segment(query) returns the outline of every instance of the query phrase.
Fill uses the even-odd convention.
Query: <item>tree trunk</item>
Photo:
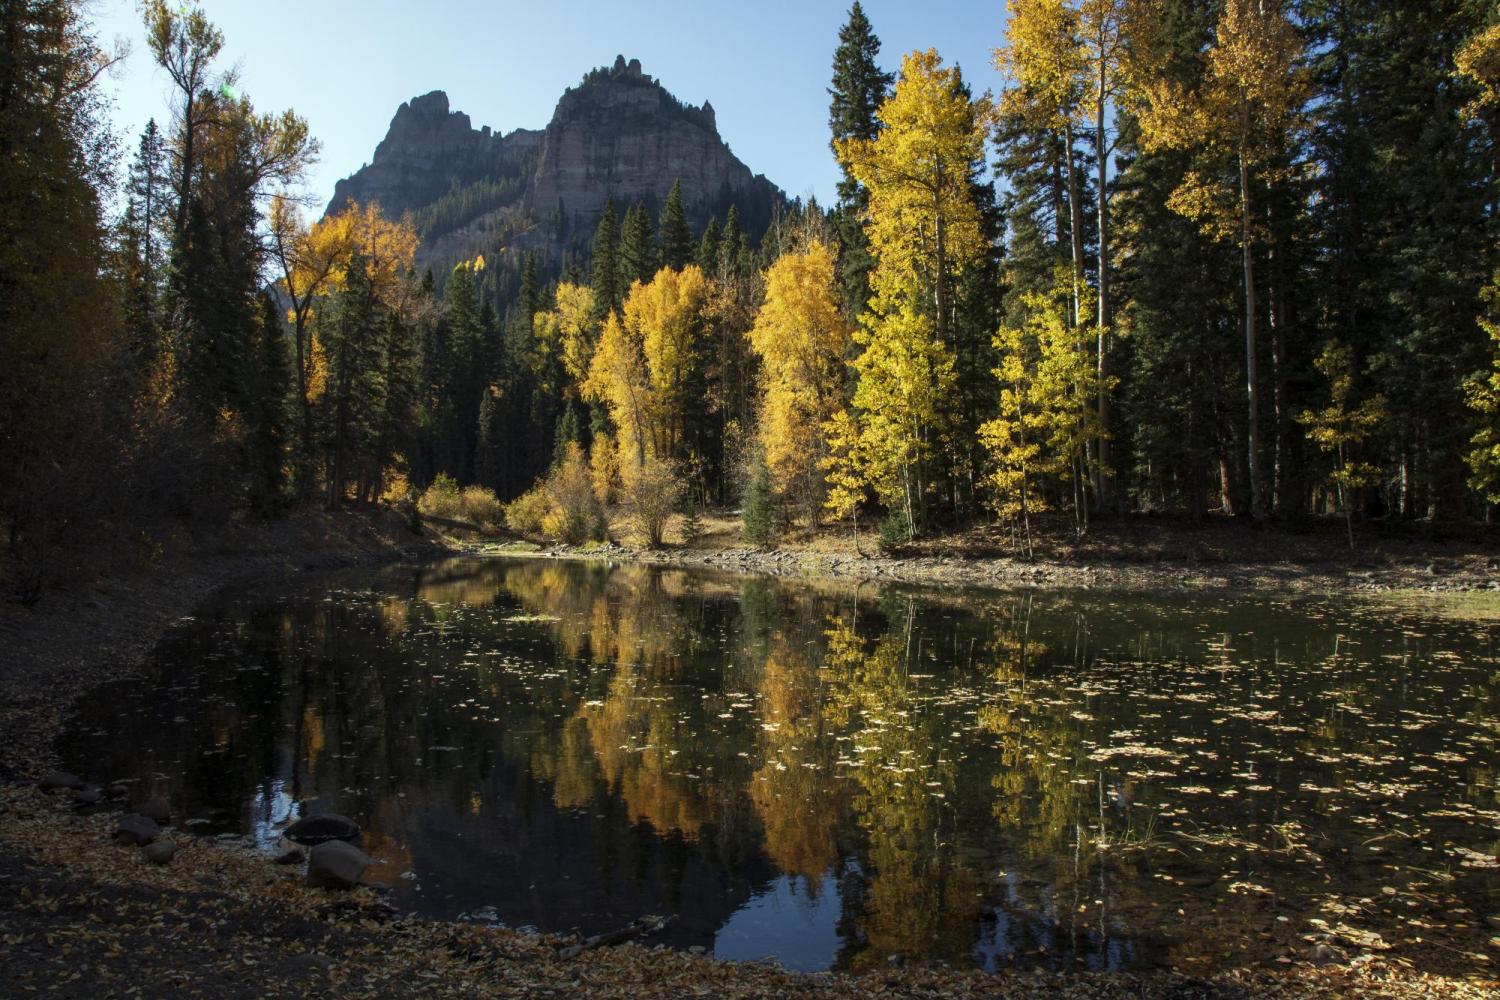
[[[1072,262],[1073,304],[1073,326],[1082,326],[1082,278],[1083,255],[1081,205],[1073,146],[1074,142],[1071,123],[1064,126],[1066,175],[1067,191],[1069,203],[1070,234]]]
[[[936,328],[937,338],[940,343],[948,344],[947,287],[945,272],[946,264],[946,229],[942,201],[943,177],[943,166],[940,157],[935,168],[933,200],[935,227],[936,254],[934,287],[935,295],[935,306],[937,313]]]
[[[1257,386],[1256,309],[1256,296],[1249,182],[1249,167],[1245,154],[1241,150],[1239,162],[1242,238],[1242,253],[1245,301],[1245,323],[1246,379],[1248,410],[1247,441],[1247,469],[1250,482],[1250,513],[1255,520],[1260,521],[1266,517],[1263,477],[1260,464],[1259,397]]]
[[[1108,429],[1110,417],[1110,399],[1106,381],[1109,375],[1108,354],[1108,333],[1110,321],[1109,288],[1109,273],[1107,171],[1107,150],[1105,116],[1105,60],[1101,58],[1099,64],[1099,95],[1096,104],[1095,141],[1097,179],[1098,266],[1097,357],[1099,436],[1097,440],[1097,460],[1094,467],[1095,506],[1103,508],[1110,498],[1112,476],[1107,468],[1110,456]]]

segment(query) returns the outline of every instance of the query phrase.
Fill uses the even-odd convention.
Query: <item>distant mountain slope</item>
[[[537,251],[544,274],[556,274],[569,261],[586,264],[589,243],[606,199],[613,197],[621,216],[634,201],[645,201],[655,217],[673,182],[680,180],[689,217],[696,231],[737,204],[745,231],[757,239],[786,198],[782,192],[739,160],[718,135],[713,107],[682,104],[632,60],[617,57],[612,68],[595,69],[563,94],[545,131],[521,129],[502,135],[473,127],[467,114],[451,111],[446,94],[438,90],[400,105],[370,164],[337,183],[328,211],[335,211],[349,201],[378,201],[388,214],[411,213],[422,237],[419,266],[431,266],[440,279],[453,262],[482,253],[498,270],[495,294],[502,299],[524,251]]]

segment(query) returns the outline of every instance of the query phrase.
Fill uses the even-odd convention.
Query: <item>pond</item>
[[[891,961],[1066,969],[1213,968],[1387,952],[1422,969],[1478,964],[1500,906],[1500,675],[1491,625],[1416,617],[1323,599],[1224,593],[940,592],[539,559],[457,559],[341,574],[224,594],[167,636],[145,678],[106,687],[80,704],[62,749],[83,774],[133,779],[136,797],[167,794],[182,825],[199,834],[241,833],[268,852],[297,815],[336,812],[355,818],[393,904],[416,914],[559,932],[611,930],[647,914],[675,918],[652,942],[806,970],[866,968]]]

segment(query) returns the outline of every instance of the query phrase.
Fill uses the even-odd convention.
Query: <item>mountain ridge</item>
[[[388,215],[410,214],[422,239],[417,266],[433,268],[440,277],[453,263],[480,254],[514,271],[523,252],[536,252],[542,274],[557,274],[570,263],[583,264],[602,209],[611,197],[619,213],[641,200],[655,216],[674,182],[680,183],[690,224],[699,232],[711,217],[722,217],[731,205],[738,207],[743,229],[755,240],[788,199],[780,189],[739,160],[718,132],[716,112],[707,100],[700,106],[683,103],[642,70],[639,60],[617,56],[612,66],[593,69],[560,96],[551,119],[543,129],[518,128],[506,133],[474,127],[468,115],[452,108],[446,92],[438,89],[402,102],[368,164],[337,182],[327,212],[331,214],[352,199],[361,203],[378,202]]]

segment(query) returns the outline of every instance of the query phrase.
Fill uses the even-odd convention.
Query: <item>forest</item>
[[[95,39],[79,0],[16,0],[0,16],[7,57],[0,65],[0,489],[7,582],[27,601],[70,567],[71,552],[155,518],[274,516],[299,508],[381,504],[477,515],[522,533],[577,543],[602,538],[622,513],[639,543],[659,545],[673,517],[690,529],[705,508],[738,510],[748,544],[771,545],[792,527],[857,533],[871,525],[885,548],[977,523],[1000,523],[1023,554],[1039,517],[1082,535],[1093,520],[1144,512],[1286,523],[1317,516],[1361,524],[1487,520],[1500,495],[1500,12],[1487,0],[1392,4],[1355,0],[1010,0],[993,20],[1000,93],[979,93],[934,49],[909,52],[884,70],[877,31],[856,2],[831,48],[827,138],[843,172],[835,204],[796,200],[752,243],[733,210],[696,233],[677,188],[653,218],[644,204],[606,206],[586,261],[565,267],[501,246],[438,276],[412,266],[419,240],[447,226],[442,211],[390,219],[373,203],[309,220],[305,180],[319,143],[295,111],[261,111],[240,88],[221,34],[201,8],[146,2],[142,36],[171,91],[160,118],[130,143],[113,136],[99,82],[116,55]],[[501,299],[483,277],[494,266],[520,268],[519,292]],[[511,180],[471,195],[502,200]]]

